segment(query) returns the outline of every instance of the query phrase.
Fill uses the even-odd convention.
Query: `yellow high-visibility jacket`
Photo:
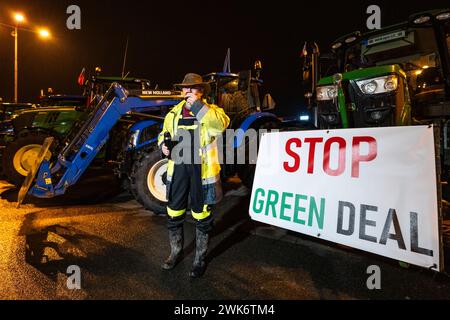
[[[199,124],[200,138],[200,152],[202,161],[201,170],[202,174],[203,190],[205,204],[214,204],[219,202],[222,197],[222,189],[220,177],[220,166],[218,154],[218,147],[216,141],[216,137],[221,135],[226,129],[230,123],[230,119],[225,113],[223,109],[213,104],[208,104],[204,101],[198,101],[191,107],[191,111],[195,116]],[[183,106],[187,101],[182,101],[177,105],[166,115],[162,132],[158,135],[158,145],[161,146],[164,141],[164,135],[167,131],[172,138],[176,136],[178,127],[178,122],[182,115]],[[167,172],[167,199],[169,194],[174,170],[174,161],[169,160]]]

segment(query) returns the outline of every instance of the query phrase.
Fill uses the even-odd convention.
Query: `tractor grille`
[[[345,95],[348,121],[350,127],[378,127],[395,125],[396,117],[396,105],[404,105],[403,95],[399,90],[395,92],[372,95],[363,94],[359,89],[354,81],[343,82],[344,93]],[[337,99],[325,101],[319,101],[318,106],[319,122],[320,128],[325,129],[342,128],[342,123],[338,108]],[[399,88],[403,87],[399,83]]]
[[[356,83],[353,83],[349,88],[348,95],[349,109],[354,112],[348,112],[351,116],[354,127],[371,127],[390,126],[395,123],[395,113],[397,98],[396,92],[373,95],[366,95],[361,93],[356,87]]]
[[[339,114],[337,106],[337,102],[334,102],[331,100],[327,101],[318,101],[318,110],[320,126],[321,128],[328,129],[338,128],[342,126],[341,118]]]

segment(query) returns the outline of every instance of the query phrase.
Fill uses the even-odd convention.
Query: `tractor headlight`
[[[301,115],[299,118],[300,121],[309,121],[310,119],[309,115]]]
[[[379,121],[383,117],[383,113],[380,111],[373,111],[375,112],[371,112],[370,116],[372,120]]]
[[[337,96],[337,87],[333,85],[331,86],[326,86],[318,87],[317,90],[317,100],[319,101],[323,101],[335,99]]]
[[[350,37],[346,39],[345,38],[345,43],[348,44],[349,44],[355,41],[356,39],[357,41],[357,37],[356,36],[352,36]]]
[[[398,78],[396,76],[392,76],[388,78],[384,85],[384,88],[388,91],[393,91],[397,90],[398,86]]]
[[[378,87],[378,86],[377,82],[372,80],[372,81],[366,83],[361,86],[362,91],[367,94],[374,94],[376,91]]]
[[[436,16],[436,19],[440,21],[446,20],[450,19],[450,12],[444,12],[446,13],[442,13]]]
[[[415,24],[423,24],[430,21],[431,19],[431,17],[427,15],[423,15],[425,16],[420,16],[414,19],[413,22]]]
[[[389,76],[385,76],[366,80],[356,81],[357,85],[364,94],[375,94],[391,92],[397,90],[398,86],[398,77],[395,75],[391,75]]]
[[[330,123],[334,123],[337,119],[337,115],[333,114],[330,114],[326,116],[326,121]]]
[[[138,130],[134,131],[131,135],[130,140],[130,144],[132,147],[136,147],[138,145],[138,141],[140,130]]]
[[[340,49],[338,48],[342,47],[343,44],[340,42],[338,42],[332,45],[332,49],[335,50]]]

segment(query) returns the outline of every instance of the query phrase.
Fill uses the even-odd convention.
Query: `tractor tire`
[[[244,144],[245,146],[245,150],[246,154],[245,155],[246,163],[242,165],[243,164],[237,164],[237,173],[243,185],[249,189],[252,190],[254,178],[256,167],[256,161],[250,161],[249,150],[250,143],[254,143],[254,141],[250,142],[250,140],[246,139]],[[269,121],[257,126],[256,130],[261,129],[271,130],[274,129],[280,129],[280,123],[273,121]],[[259,137],[259,133],[257,137],[256,136],[257,149],[259,152],[259,143],[260,145]]]
[[[31,131],[20,135],[13,141],[7,144],[7,145],[2,156],[2,165],[3,173],[6,179],[7,180],[17,186],[19,186],[23,183],[41,148],[45,139],[51,135],[41,132],[33,132]],[[50,150],[45,159],[50,160],[52,153]],[[55,142],[51,149],[53,151],[56,143]]]
[[[166,214],[167,201],[166,198],[166,175],[168,159],[161,159],[159,148],[155,148],[145,152],[141,152],[134,163],[130,177],[130,190],[137,201],[147,209],[158,215]]]
[[[239,178],[244,186],[251,190],[253,185],[254,177],[256,168],[256,164],[247,163],[247,154],[246,156],[246,164],[242,165],[237,165],[237,173]],[[246,140],[245,145],[246,150],[250,150],[249,149],[250,142]],[[259,144],[258,142],[258,146],[259,148]]]

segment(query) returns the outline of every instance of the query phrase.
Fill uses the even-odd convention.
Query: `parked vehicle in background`
[[[74,95],[58,94],[56,95],[51,95],[41,96],[39,100],[40,101],[39,105],[41,106],[39,107],[47,107],[52,106],[50,107],[67,106],[86,106],[87,104],[87,97],[82,95]]]
[[[12,119],[25,110],[32,110],[37,108],[38,106],[34,104],[30,103],[8,103],[0,101],[0,146],[4,147],[5,141],[7,141],[7,136],[13,134]]]
[[[38,107],[38,105],[31,103],[12,103],[0,102],[0,121],[10,120],[15,113],[19,111],[25,110],[34,109]]]

